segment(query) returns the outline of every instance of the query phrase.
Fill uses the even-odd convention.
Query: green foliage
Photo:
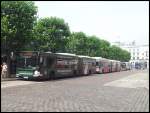
[[[108,58],[109,55],[108,54],[110,43],[108,41],[100,39],[100,43],[101,47],[100,45],[100,50],[99,50],[101,53],[101,57]]]
[[[95,56],[99,57],[100,56],[106,58],[117,60],[124,61],[129,61],[130,59],[130,53],[125,50],[121,49],[120,47],[114,46],[110,46],[110,43],[108,41],[104,40],[101,39],[95,36],[87,36],[82,32],[74,32],[76,33],[72,33],[68,40],[68,42],[66,46],[67,50],[67,52],[72,53],[74,53],[80,55],[86,55],[94,57]]]
[[[1,4],[1,24],[2,29],[1,33],[2,45],[8,46],[6,51],[14,51],[22,49],[27,43],[31,41],[32,37],[32,31],[34,23],[34,22],[36,19],[37,8],[38,7],[34,6],[34,2],[26,1],[2,1]],[[5,43],[3,39],[5,39],[7,40],[7,44],[3,44]]]
[[[109,51],[108,55],[109,53],[109,57],[107,58],[111,59],[118,60],[125,62],[129,61],[131,56],[129,52],[125,50],[121,49],[121,48],[114,45],[112,46],[110,46]]]
[[[66,45],[67,52],[74,53],[80,55],[86,55],[88,51],[87,46],[87,36],[82,32],[76,32],[72,33],[70,37],[69,36],[68,41]]]
[[[45,18],[39,19],[37,23],[34,28],[34,34],[36,34],[34,38],[35,39],[34,42],[37,46],[36,48],[39,50],[43,50],[46,51],[51,50],[53,52],[65,52],[65,46],[67,42],[67,38],[70,34],[70,32],[68,24],[64,22],[64,20],[59,18],[53,17],[49,18]]]
[[[10,38],[10,36],[14,36],[16,32],[16,29],[14,25],[11,30],[9,26],[8,16],[5,16],[1,17],[1,40],[5,39],[4,40],[7,38]]]
[[[100,51],[101,47],[101,43],[99,38],[95,36],[88,36],[87,41],[87,49],[88,51],[86,55],[93,57],[96,56],[101,56],[101,52]]]

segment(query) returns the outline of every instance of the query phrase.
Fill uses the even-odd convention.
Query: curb
[[[13,81],[18,79],[16,78],[4,78],[6,79],[1,79],[1,82],[6,81]]]

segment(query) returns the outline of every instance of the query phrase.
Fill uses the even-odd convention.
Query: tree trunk
[[[10,78],[11,76],[10,69],[10,65],[11,59],[10,58],[10,54],[7,54],[7,68],[8,66],[7,73],[7,77]]]

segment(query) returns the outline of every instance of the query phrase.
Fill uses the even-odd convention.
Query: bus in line
[[[16,56],[17,61],[16,76],[16,77],[20,78],[29,79],[52,79],[64,77],[80,76],[85,75],[91,75],[97,73],[103,73],[118,72],[124,70],[128,70],[128,67],[126,63],[125,62],[121,63],[121,62],[116,60],[112,60],[100,57],[94,57],[79,55],[67,53],[54,53],[48,52],[30,51],[20,51],[22,52],[18,52]]]

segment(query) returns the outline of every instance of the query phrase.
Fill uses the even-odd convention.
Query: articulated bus
[[[79,58],[78,63],[79,76],[80,75],[87,75],[94,74],[95,73],[96,61],[96,60],[91,57],[87,56],[78,55],[78,60]]]
[[[20,51],[22,52],[18,52],[16,56],[17,60],[16,77],[27,79],[52,79],[64,77],[75,76],[88,75],[96,73],[102,73],[117,72],[121,70],[127,70],[129,69],[127,63],[123,62],[122,64],[121,62],[116,60],[112,60],[100,57],[93,57],[78,55],[67,53],[53,53],[49,52],[27,51]]]
[[[88,56],[84,56],[67,53],[60,53],[42,52],[23,51],[21,52],[19,52],[17,56],[17,64],[16,77],[27,79],[52,79],[64,77],[74,76],[85,75],[94,74],[95,72],[96,60]]]
[[[102,73],[107,73],[111,72],[111,64],[110,60],[105,58],[101,58],[101,62],[100,60],[101,63]]]
[[[115,60],[110,60],[111,62],[111,72],[116,72],[117,68],[116,70],[116,65],[117,65]]]
[[[117,62],[117,66],[116,70],[117,72],[121,71],[121,62],[119,61],[115,61]]]
[[[100,62],[101,57],[91,57],[96,60],[96,65],[95,72],[98,73],[102,73]]]
[[[117,72],[121,71],[121,62],[117,60],[111,60],[111,66],[112,64],[111,68],[112,66],[111,71],[112,72]]]
[[[92,57],[96,59],[96,73],[107,73],[111,72],[111,61],[108,59],[100,57]]]
[[[121,71],[121,62],[116,60],[112,60],[100,57],[94,57],[96,60],[96,73],[101,73],[116,72]]]
[[[58,53],[45,52],[41,53],[37,52],[26,51],[22,52],[19,52],[18,55],[17,60],[17,64],[16,77],[19,77],[27,79],[31,79],[35,78],[42,79],[53,79],[57,77],[59,77],[72,76],[77,74],[78,57],[74,54]]]

